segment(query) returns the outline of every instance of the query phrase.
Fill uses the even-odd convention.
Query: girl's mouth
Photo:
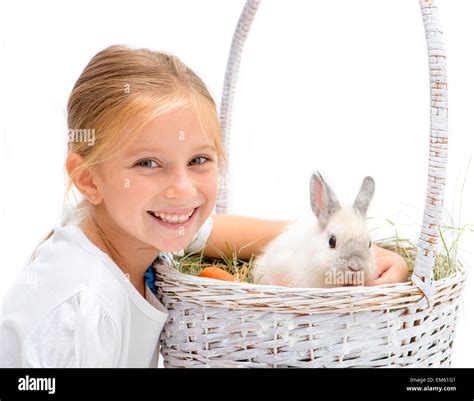
[[[158,212],[148,211],[148,213],[152,216],[154,220],[158,222],[162,225],[168,228],[175,229],[186,228],[191,225],[193,221],[197,211],[199,207],[193,209],[186,213],[178,215],[176,214],[167,214]]]

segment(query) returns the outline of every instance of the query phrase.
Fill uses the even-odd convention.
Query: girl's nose
[[[170,175],[164,193],[165,197],[170,198],[179,198],[188,197],[193,194],[195,190],[192,180],[187,171],[180,170]]]

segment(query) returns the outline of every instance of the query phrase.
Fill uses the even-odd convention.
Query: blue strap
[[[155,283],[155,274],[154,270],[153,265],[150,265],[144,275],[146,283],[151,290],[155,295],[157,295],[157,291]]]
[[[155,271],[152,264],[146,271],[144,276],[146,283],[155,295],[157,295],[157,289],[155,283]],[[155,259],[154,263],[167,264],[165,265],[172,266],[176,263],[171,255],[165,252],[160,252],[159,256]]]

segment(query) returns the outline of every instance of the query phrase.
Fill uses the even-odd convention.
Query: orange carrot
[[[203,269],[199,275],[201,277],[211,278],[226,281],[237,281],[237,278],[235,277],[230,273],[229,273],[222,269],[217,267],[205,267],[207,268]]]

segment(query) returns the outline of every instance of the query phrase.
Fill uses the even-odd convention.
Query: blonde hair
[[[75,153],[82,157],[83,163],[70,173],[66,187],[64,203],[65,207],[64,224],[76,217],[87,217],[95,206],[83,197],[72,209],[68,210],[68,199],[73,187],[74,180],[85,168],[91,168],[113,157],[125,146],[136,138],[142,128],[151,120],[166,113],[180,109],[189,108],[195,112],[203,130],[213,140],[217,154],[220,173],[225,170],[228,160],[222,145],[219,121],[215,103],[203,81],[188,67],[175,56],[167,53],[154,51],[147,49],[135,49],[122,45],[113,45],[97,53],[89,62],[76,82],[69,97],[67,107],[67,118],[68,132],[94,131],[94,144],[81,140],[68,141],[68,154]],[[39,246],[53,234],[53,229],[41,242],[32,254],[32,261]],[[101,238],[111,247],[113,246],[106,238]],[[100,236],[104,236],[98,227]],[[110,251],[116,253],[113,247]]]

